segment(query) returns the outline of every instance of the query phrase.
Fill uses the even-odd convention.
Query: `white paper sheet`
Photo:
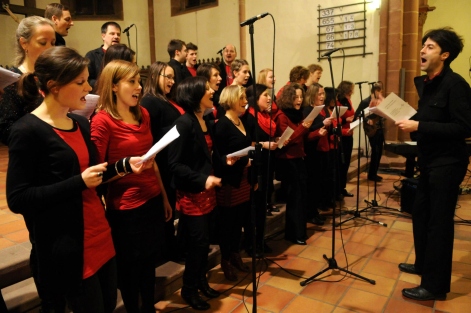
[[[254,150],[255,150],[255,147],[251,146],[248,147],[235,152],[228,154],[227,157],[240,157],[247,156],[249,151]]]
[[[280,150],[283,146],[285,141],[289,139],[294,132],[295,131],[288,126],[283,133],[278,141],[278,148],[280,148]]]
[[[363,119],[362,118],[358,118],[358,119],[350,123],[350,130],[354,129],[360,125],[363,121]]]
[[[344,115],[348,108],[344,106],[337,106],[339,109],[340,118],[343,114]],[[331,117],[336,118],[337,118],[336,111],[337,113],[335,106],[331,115]]]
[[[141,163],[146,161],[157,154],[162,150],[169,144],[179,137],[180,135],[175,125],[174,127],[167,132],[143,157],[143,159]]]
[[[407,120],[417,113],[416,110],[398,96],[392,92],[377,106],[370,108],[370,112],[386,118],[395,122],[402,120]]]
[[[0,88],[2,89],[18,81],[21,75],[17,73],[11,71],[0,67]]]
[[[83,109],[71,111],[74,113],[85,117],[90,120],[90,117],[96,108],[98,101],[100,97],[101,96],[93,94],[89,94],[85,96],[86,102],[86,107]]]
[[[320,105],[322,106],[315,106],[310,113],[304,120],[304,122],[311,122],[317,117],[320,112],[324,107],[324,105]]]

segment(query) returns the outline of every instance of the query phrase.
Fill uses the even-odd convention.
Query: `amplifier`
[[[412,210],[414,203],[416,195],[418,183],[418,180],[413,178],[402,179],[401,196],[401,211],[406,212],[410,214],[412,214]]]

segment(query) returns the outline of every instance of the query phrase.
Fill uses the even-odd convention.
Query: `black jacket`
[[[469,85],[461,76],[453,72],[450,67],[445,67],[439,75],[431,80],[426,79],[427,75],[416,77],[414,81],[419,96],[419,100],[417,114],[410,118],[419,122],[419,126],[416,134],[418,149],[418,162],[420,167],[432,167],[463,162],[469,163],[465,138],[471,137],[471,90]]]
[[[86,59],[87,57],[90,61],[89,66],[88,64],[89,76],[88,81],[90,85],[94,88],[97,80],[102,70],[103,60],[104,56],[103,45],[102,46],[96,49],[89,51],[86,55]]]

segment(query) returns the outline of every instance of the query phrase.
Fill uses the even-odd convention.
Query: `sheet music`
[[[71,111],[72,112],[79,115],[86,117],[88,119],[90,119],[90,117],[96,108],[98,101],[100,97],[101,96],[93,94],[89,94],[85,96],[86,102],[86,107],[83,109]]]
[[[2,89],[18,81],[21,75],[21,74],[16,73],[6,69],[0,67],[0,88]]]
[[[175,125],[174,127],[167,132],[157,143],[153,145],[149,151],[141,158],[143,158],[141,162],[138,163],[140,163],[144,162],[148,160],[152,157],[159,153],[162,150],[168,145],[180,136],[180,135]]]
[[[315,106],[311,111],[308,116],[306,116],[305,120],[304,118],[304,122],[311,122],[317,117],[320,112],[325,106],[326,105],[322,105],[320,106]]]
[[[213,113],[214,109],[214,106],[213,108],[209,108],[204,111],[203,116],[205,116],[209,114]]]
[[[288,126],[283,133],[278,141],[278,148],[282,149],[281,148],[283,147],[285,141],[289,139],[294,132],[294,130]]]
[[[255,147],[251,146],[248,147],[235,152],[228,154],[227,157],[240,157],[247,156],[249,151],[254,150],[255,150]]]
[[[370,112],[379,115],[395,122],[402,120],[408,120],[418,112],[407,103],[395,94],[392,91],[378,106],[370,108]]]
[[[359,126],[363,121],[363,119],[362,118],[358,118],[358,119],[350,123],[350,130],[351,130]]]
[[[340,116],[344,115],[348,108],[344,106],[336,106],[339,108],[339,112]],[[331,115],[332,118],[337,118],[336,112],[337,112],[335,108],[335,106]]]

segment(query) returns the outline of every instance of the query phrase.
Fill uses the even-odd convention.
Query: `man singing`
[[[399,264],[399,269],[404,272],[422,275],[420,286],[413,288],[404,288],[401,293],[406,297],[417,300],[444,300],[450,288],[454,234],[454,215],[460,184],[464,178],[469,161],[465,139],[471,136],[471,91],[469,85],[462,77],[451,70],[450,64],[463,49],[463,39],[450,28],[442,28],[428,31],[422,39],[423,46],[420,52],[420,67],[427,75],[415,77],[414,81],[419,97],[417,114],[409,120],[397,121],[396,125],[403,131],[413,133],[417,140],[420,175],[415,202],[412,213],[413,221],[413,230],[416,259],[414,264],[403,263]]]

